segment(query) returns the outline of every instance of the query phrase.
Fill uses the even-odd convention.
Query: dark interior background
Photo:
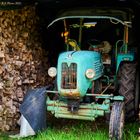
[[[57,26],[51,27],[51,29],[47,30],[47,26],[56,16],[59,12],[59,11],[72,8],[79,7],[89,7],[93,8],[100,7],[117,8],[118,7],[123,9],[124,8],[129,8],[133,10],[135,15],[134,19],[132,23],[132,30],[131,35],[133,38],[133,45],[135,45],[136,46],[138,50],[136,51],[139,52],[140,50],[140,45],[139,41],[140,37],[139,35],[140,31],[140,23],[139,19],[140,7],[140,1],[138,0],[113,0],[115,1],[109,0],[103,0],[105,1],[99,0],[79,0],[81,1],[75,0],[38,0],[37,7],[37,12],[41,20],[41,24],[42,37],[44,41],[44,45],[42,46],[49,50],[49,59],[53,67],[54,66],[56,65],[58,56],[60,52],[64,51],[65,48],[64,47],[63,40],[60,34],[61,34],[62,28],[63,28],[61,23],[60,22],[60,26],[58,22]],[[112,35],[112,39],[109,41],[113,42],[115,38]],[[108,33],[109,34],[105,37],[110,36],[108,35],[113,33],[112,32]],[[106,25],[106,29],[108,28]],[[106,32],[105,29],[104,32]]]
[[[41,33],[42,38],[44,43],[42,47],[48,50],[49,50],[49,60],[53,66],[56,65],[57,61],[58,55],[60,52],[64,51],[65,48],[64,47],[63,40],[60,34],[61,34],[62,28],[63,28],[60,23],[60,26],[59,23],[55,26],[48,30],[47,27],[48,24],[54,19],[55,19],[59,11],[67,9],[83,7],[88,7],[93,8],[100,7],[115,8],[119,7],[120,8],[129,8],[133,10],[135,15],[134,19],[132,23],[133,31],[132,29],[133,42],[135,42],[134,45],[137,46],[137,51],[139,54],[140,50],[140,45],[139,41],[140,37],[139,35],[140,31],[140,22],[139,18],[140,8],[140,0],[2,0],[1,2],[0,3],[3,1],[4,2],[14,2],[12,3],[18,2],[16,6],[21,7],[27,5],[36,5],[36,11],[40,18],[40,26],[38,27]],[[17,7],[13,5],[12,5],[9,5],[9,7]],[[111,41],[113,42],[114,38],[113,37],[113,35]],[[1,8],[2,6],[1,4],[0,7]],[[106,37],[108,36],[110,35],[106,35]],[[110,34],[112,34],[111,31]]]

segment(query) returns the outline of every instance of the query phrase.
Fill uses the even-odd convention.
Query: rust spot
[[[54,106],[54,104],[47,104],[47,106]]]
[[[74,98],[79,99],[80,97],[80,93],[78,92],[74,93],[76,92],[70,92],[68,93],[61,93],[62,96],[70,98]]]

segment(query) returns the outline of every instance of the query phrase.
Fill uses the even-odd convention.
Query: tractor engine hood
[[[61,53],[58,59],[57,72],[57,80],[58,90],[61,96],[69,97],[72,98],[76,98],[83,97],[86,93],[88,89],[89,88],[91,87],[93,80],[95,80],[102,76],[103,72],[103,67],[100,53],[96,52],[88,51],[71,51],[67,52]],[[92,69],[95,73],[94,77],[90,79],[86,77],[86,72],[88,69]]]

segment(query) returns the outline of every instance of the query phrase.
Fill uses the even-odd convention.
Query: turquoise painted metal
[[[60,95],[65,96],[73,96],[74,98],[74,95],[78,97],[82,97],[85,96],[86,93],[88,88],[90,87],[92,83],[91,81],[95,80],[99,78],[103,75],[103,66],[101,58],[101,54],[97,52],[89,51],[70,51],[60,54],[60,55],[58,59],[57,74],[58,91]],[[72,64],[70,63],[76,63],[77,65],[77,88],[75,89],[62,89],[61,86],[61,81],[62,81],[61,77],[62,67],[62,63],[67,63],[68,67]],[[93,69],[95,72],[95,77],[94,75],[93,79],[89,79],[85,76],[87,68],[88,69]]]
[[[119,65],[122,63],[120,62],[127,61],[133,61],[134,59],[134,54],[132,53],[123,54],[125,53],[119,53],[117,56],[117,61],[116,66],[117,64],[116,68],[116,72],[118,71]]]

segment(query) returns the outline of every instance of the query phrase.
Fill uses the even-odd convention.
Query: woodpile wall
[[[20,115],[19,111],[19,107],[28,88],[33,88],[43,86],[50,82],[47,78],[47,70],[49,66],[47,57],[48,53],[42,49],[42,43],[41,36],[39,30],[40,28],[39,19],[35,11],[35,7],[25,7],[22,9],[18,10],[0,11],[0,130],[4,131],[16,129],[15,128]]]

